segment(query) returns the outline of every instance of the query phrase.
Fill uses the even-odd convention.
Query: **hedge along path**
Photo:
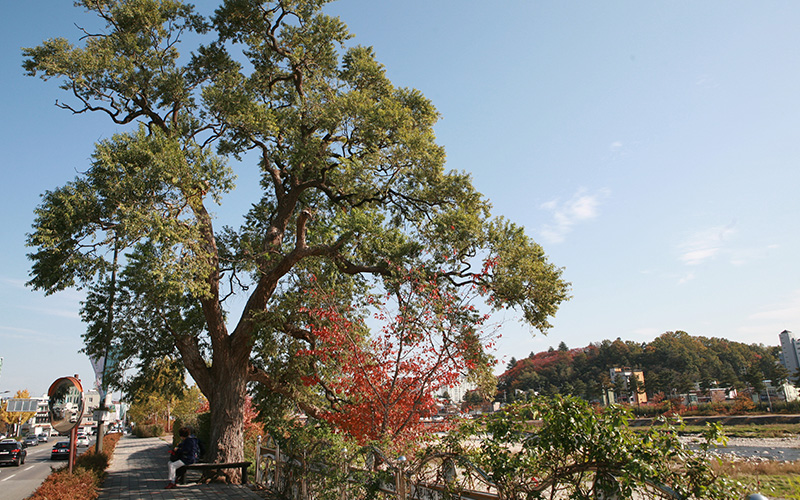
[[[103,441],[103,450],[101,454],[96,453],[96,444],[77,457],[76,466],[72,475],[67,468],[63,468],[50,474],[28,500],[95,500],[98,496],[98,490],[105,477],[105,471],[108,467],[116,445],[122,434],[116,433],[105,435]]]

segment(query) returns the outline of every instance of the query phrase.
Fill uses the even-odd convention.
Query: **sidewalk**
[[[229,499],[262,500],[262,497],[243,485],[235,485],[216,483],[179,485],[174,489],[164,489],[167,483],[168,444],[158,438],[137,438],[126,434],[118,443],[115,449],[111,464],[107,471],[108,475],[101,488],[98,500],[155,500],[190,499],[209,500],[216,499],[225,500]]]

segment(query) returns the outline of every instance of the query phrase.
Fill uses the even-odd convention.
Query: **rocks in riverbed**
[[[778,438],[729,438],[726,447],[713,447],[708,451],[715,455],[725,456],[737,460],[770,461],[790,461],[800,460],[800,436]],[[681,437],[681,441],[693,449],[698,449],[702,440],[696,436]]]

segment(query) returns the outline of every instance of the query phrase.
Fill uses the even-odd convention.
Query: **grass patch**
[[[757,476],[753,477],[744,477],[739,481],[752,488],[752,491],[757,491],[769,498],[780,498],[792,500],[800,500],[800,478],[785,476]]]
[[[711,464],[717,474],[722,474],[742,483],[747,491],[760,493],[772,498],[782,498],[794,500],[800,500],[800,461],[790,462],[762,461],[764,462],[732,461],[722,460]]]
[[[712,463],[716,473],[730,478],[744,485],[744,490],[750,492],[758,492],[770,498],[781,498],[793,500],[800,500],[800,461],[790,462],[768,461],[757,462],[743,461],[729,461],[724,459]],[[745,425],[723,425],[724,436],[732,438],[771,438],[794,437],[800,435],[800,424],[749,424]],[[696,425],[687,425],[678,432],[684,434],[700,435],[707,427]],[[633,429],[639,431],[639,427]]]
[[[104,435],[103,453],[96,453],[96,445],[91,447],[78,457],[72,474],[69,473],[68,466],[50,474],[28,500],[95,500],[98,496],[98,490],[105,477],[105,471],[108,466],[115,447],[122,435],[118,433]]]

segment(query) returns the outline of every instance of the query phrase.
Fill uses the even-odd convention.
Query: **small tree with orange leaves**
[[[481,289],[473,288],[465,292],[441,287],[437,278],[420,271],[408,270],[393,288],[381,296],[371,296],[367,301],[374,313],[369,321],[354,319],[347,309],[336,308],[334,301],[314,300],[327,306],[305,310],[309,318],[309,330],[314,340],[313,347],[299,352],[320,372],[325,372],[326,378],[318,375],[305,378],[305,383],[319,387],[331,405],[317,416],[362,444],[379,441],[398,450],[408,447],[431,433],[427,418],[437,414],[436,394],[455,385],[463,378],[470,378],[485,387],[494,385],[491,369],[495,361],[490,353],[495,337],[482,331],[489,315],[479,312],[470,301]]]

